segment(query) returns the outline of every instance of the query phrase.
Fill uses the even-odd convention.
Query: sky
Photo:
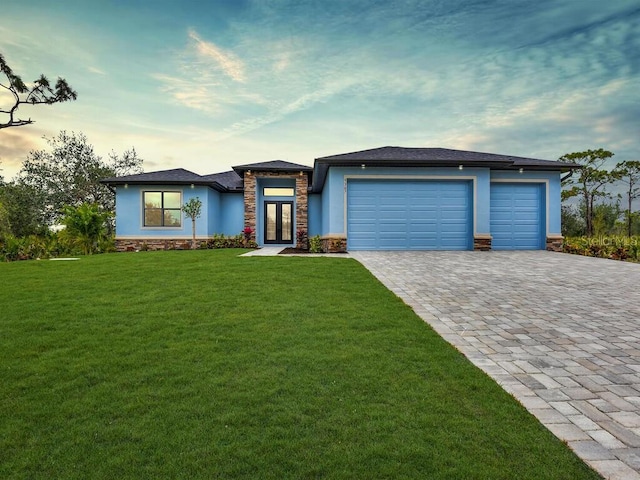
[[[78,101],[48,106],[22,106],[18,115],[36,120],[32,125],[0,130],[0,174],[10,180],[31,151],[48,148],[45,140],[63,131],[84,133],[101,157],[135,148],[146,171],[183,168],[202,175],[230,170],[231,166],[279,159],[311,166],[318,157],[386,146],[451,148],[554,160],[566,153],[601,148],[614,152],[613,162],[640,159],[640,2],[636,0],[395,0],[373,1],[349,0],[185,0],[177,1],[153,0],[0,0],[0,51],[13,71],[29,82],[44,74],[52,80],[63,76],[78,93]],[[5,107],[9,99],[0,92],[0,104]]]

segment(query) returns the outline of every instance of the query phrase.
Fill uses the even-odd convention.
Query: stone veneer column
[[[245,227],[248,226],[253,229],[252,238],[255,242],[257,229],[256,212],[256,186],[258,177],[281,178],[295,179],[295,190],[296,200],[295,223],[297,230],[303,230],[308,233],[308,175],[304,173],[300,174],[273,172],[252,172],[246,171],[244,174],[244,213]],[[296,248],[307,249],[307,243],[303,242],[297,243],[297,232],[292,232],[296,237]]]
[[[244,227],[251,227],[252,229],[251,240],[256,241],[256,232],[257,228],[256,219],[256,179],[254,174],[249,171],[244,171]]]
[[[563,251],[563,241],[564,237],[560,235],[558,236],[546,236],[546,250],[550,251],[561,252]]]
[[[296,193],[296,226],[298,231],[301,230],[307,233],[308,238],[308,175],[304,174],[296,176],[296,185],[295,189]],[[297,231],[293,233],[296,235],[296,247],[300,249],[307,249],[307,241],[298,242]]]
[[[473,248],[474,250],[487,251],[492,249],[492,235],[485,235],[482,234],[474,236],[474,241]]]

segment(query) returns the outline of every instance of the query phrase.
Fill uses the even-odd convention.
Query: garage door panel
[[[398,224],[396,223],[392,224],[388,223],[384,223],[380,225],[378,230],[381,235],[387,235],[398,236],[404,234],[406,231],[406,226],[403,224]]]
[[[394,207],[398,207],[404,209],[406,205],[406,198],[399,198],[396,196],[380,196],[378,203],[386,209],[393,209]]]
[[[425,210],[417,209],[412,209],[409,214],[409,216],[413,224],[428,223],[434,224],[438,222],[440,216],[438,212],[432,209],[423,209]]]
[[[460,236],[467,233],[468,230],[465,227],[458,224],[448,223],[443,223],[440,230],[442,235],[451,235]]]
[[[529,249],[543,249],[545,244],[545,223],[544,184],[534,183],[492,183],[491,188],[490,211],[491,221],[492,249],[504,249],[508,250]]]
[[[383,210],[378,210],[377,215],[374,211],[372,217],[376,217],[385,222],[392,222],[396,221],[405,222],[407,221],[407,211],[404,209],[400,209],[386,208]]]
[[[458,209],[454,209],[450,207],[443,207],[439,215],[442,222],[459,222],[468,219],[468,212],[462,210],[462,207]]]
[[[438,249],[442,250],[461,249],[470,249],[472,245],[472,215],[471,186],[469,181],[400,181],[378,180],[351,180],[348,185],[347,206],[347,226],[348,248],[353,250],[376,249],[399,250],[413,249],[417,250]],[[371,226],[365,231],[360,227],[363,222]]]

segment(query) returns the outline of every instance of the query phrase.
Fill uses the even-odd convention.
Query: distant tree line
[[[563,181],[562,201],[562,232],[564,236],[625,235],[629,236],[640,235],[640,212],[633,209],[634,202],[640,200],[640,160],[628,160],[617,163],[612,169],[607,169],[606,164],[614,156],[612,152],[602,149],[564,154],[559,160],[579,165],[572,175]],[[610,191],[614,187],[622,192],[615,195]],[[571,198],[579,199],[577,203],[568,203]]]
[[[47,140],[50,149],[30,152],[16,177],[7,183],[0,174],[0,260],[10,260],[45,257],[78,252],[87,254],[108,249],[113,226],[114,194],[99,182],[101,178],[142,172],[142,162],[133,148],[120,155],[112,152],[106,160],[97,155],[83,134],[61,131],[58,136]],[[0,105],[0,129],[24,126],[34,123],[32,119],[17,116],[21,105],[47,105],[76,100],[77,94],[64,78],[58,78],[54,85],[43,74],[31,83],[26,83],[12,69],[0,52],[0,90],[10,94],[3,96],[4,105]],[[52,226],[65,227],[60,233],[54,233]]]
[[[133,148],[121,154],[111,152],[106,160],[98,156],[84,134],[61,131],[56,137],[47,139],[48,149],[29,152],[15,178],[6,183],[0,176],[0,240],[7,236],[20,237],[49,234],[52,226],[68,224],[69,217],[74,210],[84,205],[93,205],[90,210],[81,210],[85,215],[87,211],[98,213],[103,222],[112,217],[115,204],[115,196],[106,185],[99,183],[102,178],[139,173],[142,173],[142,161]],[[108,221],[105,226],[107,233],[112,226]]]

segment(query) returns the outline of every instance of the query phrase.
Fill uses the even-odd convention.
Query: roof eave
[[[501,168],[494,168],[494,170],[499,170],[518,171],[521,169],[524,171],[554,171],[564,173],[581,167],[570,166],[572,167],[560,166],[552,166],[530,165],[519,165],[517,166],[512,166]]]
[[[535,164],[527,164],[527,162],[515,162],[511,160],[501,160],[497,159],[488,161],[474,160],[457,160],[453,159],[439,160],[421,160],[401,159],[395,160],[387,159],[367,160],[366,158],[343,160],[336,157],[321,157],[314,160],[314,182],[311,190],[313,194],[322,192],[329,168],[337,166],[346,167],[460,167],[472,168],[477,167],[498,170],[513,170],[517,171],[521,168],[530,171],[558,171],[562,173],[582,167],[578,165],[564,162],[551,162],[545,165]]]
[[[108,179],[100,179],[100,183],[110,186],[127,185],[191,185],[206,186],[218,191],[222,192],[233,191],[216,181],[199,181],[177,180],[125,180],[118,178]]]
[[[308,175],[312,174],[314,170],[310,167],[298,168],[289,168],[267,167],[240,166],[234,166],[233,169],[240,177],[243,177],[245,172],[249,171],[264,172],[283,172],[290,173],[303,172]]]

